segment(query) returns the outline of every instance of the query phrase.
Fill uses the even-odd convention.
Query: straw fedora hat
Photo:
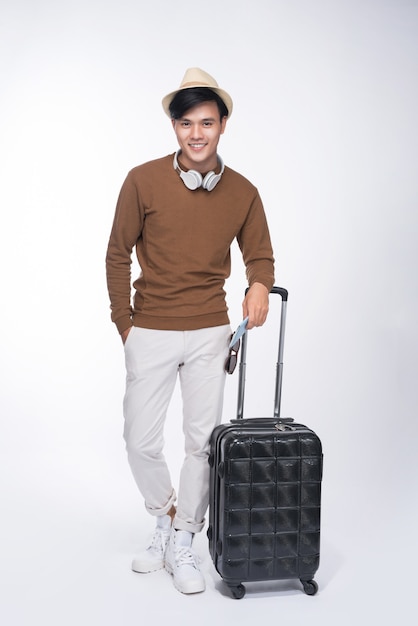
[[[162,102],[163,108],[166,114],[171,117],[169,109],[170,104],[176,94],[183,89],[198,87],[205,87],[209,88],[218,94],[225,104],[228,110],[228,118],[231,115],[233,106],[232,100],[228,93],[219,87],[215,79],[206,72],[199,68],[188,68],[178,89],[171,92],[163,98]]]

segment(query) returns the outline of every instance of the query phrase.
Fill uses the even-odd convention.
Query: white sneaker
[[[184,531],[172,529],[165,557],[165,568],[173,577],[174,586],[182,593],[189,594],[203,592],[205,589],[205,581],[203,576],[198,567],[198,558],[192,549],[193,534],[187,531]]]
[[[152,537],[151,543],[147,549],[135,556],[132,562],[132,570],[139,573],[149,573],[164,568],[166,550],[170,535],[171,525],[171,517],[168,515],[165,515],[157,517],[157,524]]]

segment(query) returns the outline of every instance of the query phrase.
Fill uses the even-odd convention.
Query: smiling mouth
[[[200,149],[205,147],[206,145],[207,144],[203,144],[199,143],[200,144],[189,144],[189,148],[190,147],[194,149]]]

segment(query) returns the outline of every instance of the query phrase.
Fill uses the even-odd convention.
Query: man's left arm
[[[264,210],[260,196],[256,193],[251,205],[246,221],[237,238],[244,260],[248,282],[250,287],[243,302],[243,316],[249,318],[247,328],[250,329],[254,327],[263,325],[266,320],[269,308],[269,293],[274,283],[274,259],[269,230]]]

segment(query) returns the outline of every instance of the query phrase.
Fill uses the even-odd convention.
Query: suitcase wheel
[[[235,599],[241,599],[245,596],[246,590],[243,584],[239,584],[237,585],[228,585],[229,588],[232,596]]]
[[[303,586],[304,592],[308,595],[312,596],[316,594],[318,590],[318,584],[313,580],[301,580],[301,582]]]

